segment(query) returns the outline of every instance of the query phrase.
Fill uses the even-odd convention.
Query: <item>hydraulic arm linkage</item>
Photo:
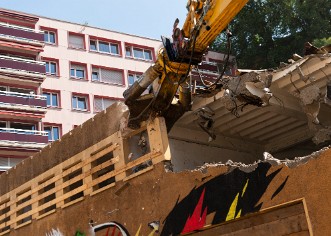
[[[248,0],[188,0],[187,7],[188,13],[182,29],[177,28],[179,21],[177,18],[174,24],[172,38],[161,37],[164,47],[159,50],[155,64],[148,68],[138,81],[137,81],[123,93],[125,99],[125,103],[129,108],[130,112],[129,123],[129,127],[134,128],[140,127],[140,123],[146,120],[150,117],[160,116],[164,116],[169,130],[176,120],[186,111],[190,109],[191,99],[191,94],[190,85],[187,80],[191,67],[200,63],[209,46],[220,33],[226,28],[229,23],[238,13],[244,6]],[[173,101],[177,91],[179,94],[179,101]],[[142,95],[148,88],[149,94]]]

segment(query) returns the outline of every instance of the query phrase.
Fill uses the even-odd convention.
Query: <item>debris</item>
[[[299,55],[295,53],[294,55],[293,53],[292,59],[295,61],[297,61],[303,58]]]
[[[302,89],[299,95],[299,96],[303,109],[307,116],[308,120],[308,125],[311,130],[316,130],[316,129],[315,125],[319,125],[319,121],[317,117],[319,113],[320,109],[320,105],[321,93],[320,89],[317,86],[313,85]]]
[[[273,166],[285,165],[290,168],[294,168],[298,166],[306,163],[311,159],[317,158],[321,153],[331,148],[331,146],[323,148],[309,155],[301,157],[296,157],[292,160],[280,160],[274,157],[270,153],[266,152],[263,153],[264,158],[263,160],[259,160],[251,164],[246,164],[238,162],[233,162],[232,160],[228,160],[225,164],[220,162],[218,163],[207,163],[192,171],[199,171],[203,173],[205,172],[206,173],[208,168],[225,166],[229,168],[228,173],[232,171],[237,168],[242,171],[246,173],[249,173],[253,171],[257,168],[259,163],[268,163],[272,165]]]
[[[330,141],[331,137],[331,127],[328,127],[321,129],[316,132],[312,140],[316,145],[326,142],[326,141]]]
[[[323,54],[330,53],[331,51],[331,45],[326,45],[322,47],[318,48],[314,46],[309,42],[306,42],[304,46],[304,55],[319,54]]]
[[[194,114],[198,116],[199,119],[198,119],[197,123],[201,129],[203,129],[209,136],[209,137],[208,141],[210,142],[216,139],[216,136],[212,130],[213,124],[214,124],[214,120],[212,118],[215,114],[213,110],[208,107],[202,107],[195,111]]]

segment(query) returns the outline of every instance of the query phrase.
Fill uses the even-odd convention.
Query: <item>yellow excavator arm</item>
[[[191,99],[191,92],[189,87],[186,82],[192,66],[200,63],[209,46],[222,31],[226,28],[229,23],[238,13],[249,0],[188,0],[187,7],[188,13],[182,29],[177,28],[179,21],[177,18],[173,26],[173,33],[172,38],[161,37],[164,47],[158,51],[157,59],[153,65],[147,69],[140,79],[125,91],[123,95],[126,103],[130,110],[129,127],[134,128],[140,127],[140,123],[146,120],[150,117],[160,116],[164,116],[166,120],[168,129],[172,126],[177,119],[186,111],[190,109]],[[177,93],[179,93],[179,101],[174,104],[173,99]],[[147,89],[150,90],[148,94],[143,95]]]

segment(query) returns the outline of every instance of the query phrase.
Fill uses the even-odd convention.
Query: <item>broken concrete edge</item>
[[[215,167],[226,167],[229,169],[228,170],[225,174],[232,172],[234,169],[239,168],[239,170],[244,171],[242,172],[248,173],[252,172],[257,168],[260,163],[268,163],[274,166],[286,165],[289,168],[295,168],[308,162],[312,159],[314,159],[318,158],[321,154],[330,149],[331,149],[331,145],[330,145],[308,155],[300,157],[296,157],[292,160],[287,159],[283,160],[279,160],[279,159],[273,157],[270,153],[266,152],[264,152],[264,160],[259,160],[251,164],[246,164],[229,160],[225,163],[220,162],[218,163],[206,163],[198,168],[194,170],[190,170],[190,172],[201,171],[199,172],[206,173],[208,169],[208,168]]]

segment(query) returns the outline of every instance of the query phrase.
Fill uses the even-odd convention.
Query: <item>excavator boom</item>
[[[172,38],[161,37],[164,47],[159,50],[155,64],[148,68],[141,78],[125,91],[123,95],[130,111],[129,123],[129,127],[134,128],[140,127],[140,123],[152,117],[159,116],[164,116],[169,130],[177,119],[190,109],[191,99],[191,94],[190,87],[187,83],[187,79],[192,66],[200,63],[209,46],[222,31],[226,28],[229,23],[238,13],[244,6],[248,0],[188,0],[187,5],[188,12],[182,29],[177,28],[179,21],[177,18],[174,24]],[[174,97],[179,92],[179,98],[178,102],[173,102]],[[149,94],[142,95],[148,88]]]

